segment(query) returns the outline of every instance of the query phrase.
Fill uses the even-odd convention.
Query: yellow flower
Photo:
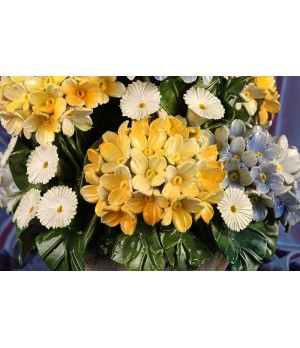
[[[206,142],[206,146],[202,146],[200,151],[196,155],[196,159],[200,161],[204,159],[207,160],[208,164],[213,166],[216,165],[218,153],[218,149],[216,144],[210,145],[209,146]]]
[[[119,128],[118,134],[108,131],[104,133],[102,137],[104,142],[99,146],[101,156],[102,156],[106,163],[101,166],[101,171],[104,173],[112,173],[116,167],[121,164],[125,164],[130,156],[130,140],[127,134],[127,129],[128,121],[125,121]]]
[[[30,106],[29,101],[29,94],[27,90],[22,83],[18,83],[13,86],[8,86],[4,87],[3,92],[4,96],[11,102],[7,105],[7,111],[11,113],[13,113],[17,110],[21,110],[28,111]]]
[[[24,80],[24,84],[28,91],[30,92],[38,90],[43,90],[47,89],[48,85],[59,85],[65,80],[67,76],[29,76]]]
[[[167,158],[169,163],[173,165],[176,164],[176,165],[181,164],[188,161],[194,161],[193,157],[199,152],[199,146],[195,138],[190,138],[184,141],[183,137],[179,134],[170,137],[166,142],[164,146],[165,154],[166,158]]]
[[[245,101],[242,105],[246,110],[250,116],[254,116],[254,115],[257,111],[257,99],[263,99],[266,95],[266,90],[263,88],[258,87],[253,83],[248,83],[250,84],[246,85],[241,95],[242,97]]]
[[[120,205],[124,204],[125,200],[131,196],[132,192],[131,175],[128,167],[123,165],[119,165],[119,166],[115,168],[114,174],[106,174],[100,177],[100,185],[109,192],[108,199],[109,205]]]
[[[132,180],[133,188],[141,192],[150,197],[154,192],[157,193],[157,188],[165,182],[165,171],[167,163],[165,158],[157,156],[152,156],[148,158],[142,155],[143,156],[137,156],[132,159],[130,163],[131,169],[135,175]]]
[[[99,101],[99,95],[96,83],[88,82],[78,83],[76,80],[69,78],[62,83],[62,89],[66,95],[65,97],[68,104],[72,106],[85,106],[88,108],[97,108]]]
[[[211,165],[209,165],[207,160],[203,160],[198,162],[198,175],[199,185],[200,191],[202,191],[210,193],[215,193],[220,190],[220,183],[226,178],[227,174],[227,173],[223,168],[223,164],[220,162],[210,162]]]
[[[277,91],[273,92],[267,91],[266,96],[260,108],[259,115],[260,124],[262,125],[266,125],[268,121],[272,121],[274,114],[278,112],[279,111],[281,106],[278,100],[279,96],[280,96]]]
[[[82,187],[80,192],[82,196],[87,202],[96,204],[95,208],[95,212],[98,217],[102,216],[104,211],[103,210],[107,205],[107,200],[108,192],[100,185],[87,185],[83,187]]]
[[[197,165],[192,162],[187,162],[183,164],[176,167],[169,165],[166,169],[166,180],[167,182],[164,187],[162,191],[162,195],[171,200],[177,199],[181,194],[190,197],[195,197],[199,194],[197,175]]]
[[[255,82],[258,87],[265,89],[270,89],[275,86],[275,81],[274,76],[258,76],[255,78]]]
[[[66,110],[66,100],[62,98],[63,92],[60,86],[54,85],[49,85],[45,91],[36,91],[31,93],[29,99],[30,102],[33,106],[33,111],[37,114],[45,114],[52,115],[51,117],[54,119],[59,119]]]
[[[114,227],[120,224],[121,230],[122,230],[124,234],[131,235],[134,233],[137,223],[137,217],[129,211],[123,206],[106,206],[102,215],[101,220],[102,223],[107,225],[111,227]]]
[[[167,138],[167,135],[164,130],[160,129],[156,129],[151,132],[147,140],[145,133],[140,129],[135,129],[130,132],[129,136],[131,143],[132,148],[131,151],[131,156],[133,157],[141,155],[145,155],[147,157],[154,155],[163,156],[164,154],[163,146]]]
[[[90,184],[94,185],[98,185],[100,182],[100,174],[101,176],[100,170],[102,163],[103,165],[103,161],[102,157],[99,152],[95,149],[88,149],[87,154],[88,159],[90,163],[86,164],[84,167],[85,180]]]
[[[125,205],[128,209],[130,211],[134,214],[138,214],[143,212],[143,218],[145,222],[149,225],[153,226],[160,221],[163,213],[164,209],[168,207],[168,201],[164,197],[160,196],[147,196],[142,194],[138,192],[126,201]]]
[[[116,81],[116,77],[114,76],[94,76],[93,79],[96,84],[98,88],[99,96],[99,104],[104,104],[108,103],[109,99],[109,97],[121,98],[125,92],[125,86],[120,82]]]
[[[201,192],[198,197],[201,201],[203,208],[199,213],[195,214],[195,220],[198,220],[199,218],[203,218],[201,219],[208,224],[213,217],[214,215],[214,209],[212,205],[213,204],[217,204],[221,202],[224,196],[224,190],[220,190],[214,194],[207,193],[205,192]]]
[[[146,135],[144,136],[149,136],[149,128],[150,130],[149,122],[150,118],[148,117],[147,117],[140,120],[133,120],[132,123],[131,129],[134,130],[140,130]]]
[[[13,113],[3,112],[2,111],[0,117],[2,126],[3,126],[10,135],[15,135],[15,136],[19,135],[22,131],[24,126],[24,121],[29,117],[29,113],[22,110],[20,110]],[[27,138],[30,138],[25,131],[24,133]]]
[[[189,130],[180,118],[177,118],[172,116],[168,116],[168,118],[166,119],[159,118],[153,121],[150,126],[150,133],[155,129],[164,129],[166,132],[168,136],[173,136],[177,134],[180,134],[184,140],[188,139],[189,135]]]
[[[181,232],[185,232],[191,228],[192,222],[192,218],[191,213],[199,213],[203,208],[200,200],[195,198],[190,198],[184,197],[177,200],[173,201],[170,207],[166,208],[164,213],[162,217],[162,225],[167,226],[173,223],[177,230]]]
[[[80,129],[82,131],[89,131],[91,128],[93,124],[92,120],[90,116],[94,110],[83,107],[78,107],[72,108],[74,107],[69,107],[65,113],[61,116],[62,128],[62,132],[66,135],[70,137],[74,134],[76,128]]]

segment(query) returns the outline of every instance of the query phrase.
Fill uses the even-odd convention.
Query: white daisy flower
[[[252,205],[250,199],[245,195],[243,191],[236,188],[229,187],[225,191],[224,197],[222,201],[218,205],[218,209],[221,213],[222,217],[226,224],[231,230],[239,232],[241,230],[247,227],[249,223],[253,220],[253,214]]]
[[[29,222],[36,216],[36,213],[38,208],[38,204],[41,198],[41,194],[40,196],[41,191],[36,189],[31,189],[23,196],[16,211],[14,215],[13,221],[17,223],[17,226],[21,229],[22,229],[28,226]]]
[[[31,152],[28,158],[27,163],[27,168],[28,180],[30,183],[37,184],[41,183],[46,184],[54,177],[57,171],[57,167],[59,159],[56,146],[52,144],[46,144],[37,147],[36,149]]]
[[[41,199],[38,208],[37,215],[42,225],[48,228],[60,228],[67,227],[70,223],[76,214],[78,201],[75,192],[73,192],[71,188],[64,186],[56,186],[47,191]]]
[[[134,82],[128,86],[125,93],[121,99],[120,104],[123,116],[126,116],[133,119],[142,119],[148,116],[153,113],[158,111],[159,107],[160,101],[161,96],[157,87],[155,84],[148,82],[143,82],[139,80]]]
[[[224,117],[225,110],[220,101],[215,95],[204,89],[196,86],[192,86],[187,92],[184,96],[185,103],[187,104],[189,109],[202,118],[207,119],[220,119]]]

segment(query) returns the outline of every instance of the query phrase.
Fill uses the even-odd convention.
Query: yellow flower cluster
[[[116,81],[116,77],[102,76],[77,77],[57,76],[6,76],[1,79],[0,86],[0,118],[3,126],[9,134],[17,136],[23,131],[25,137],[29,139],[34,132],[39,145],[53,142],[55,138],[55,134],[61,131],[68,136],[72,136],[76,127],[84,131],[88,131],[92,126],[92,121],[90,115],[97,106],[108,102],[110,97],[116,97],[120,98],[125,92],[125,86],[121,83]]]
[[[274,117],[274,114],[280,110],[280,104],[278,100],[280,96],[276,88],[275,84],[275,80],[273,76],[258,76],[251,79],[244,89],[242,93],[245,103],[242,104],[247,111],[250,116],[254,116],[258,112],[258,120],[260,125],[265,126],[270,126]]]
[[[212,205],[220,202],[223,197],[223,192],[220,188],[220,183],[226,178],[226,172],[223,168],[223,164],[217,161],[218,150],[216,145],[209,145],[207,137],[199,128],[185,126],[184,118],[169,116],[164,119],[158,118],[151,122],[148,118],[132,122],[131,128],[128,127],[129,122],[125,121],[120,127],[117,134],[108,130],[102,137],[102,142],[97,149],[89,149],[87,154],[89,162],[84,168],[85,178],[88,184],[81,189],[81,194],[86,201],[96,204],[95,212],[101,219],[102,223],[112,227],[119,225],[125,234],[133,235],[137,222],[137,215],[142,214],[145,222],[152,226],[159,222],[166,226],[173,223],[179,232],[185,232],[192,226],[192,220],[201,218],[207,223],[212,219],[214,212]]]

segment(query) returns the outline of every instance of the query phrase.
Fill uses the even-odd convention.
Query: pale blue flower
[[[230,135],[235,137],[242,136],[242,137],[245,135],[246,131],[246,127],[245,123],[242,120],[236,119],[231,123],[229,130],[229,133]]]
[[[237,188],[244,191],[244,187],[251,185],[253,181],[253,178],[250,173],[247,169],[241,168],[240,164],[237,160],[233,159],[231,159],[225,162],[224,168],[227,172],[227,176],[225,180],[221,183],[221,187],[224,188],[228,186]]]
[[[279,191],[283,188],[283,184],[284,180],[283,179],[280,175],[276,173],[277,167],[276,165],[272,163],[268,163],[268,164],[261,165],[260,167],[256,166],[251,169],[251,174],[254,180],[254,183],[257,189],[260,193],[268,193],[270,189],[273,191]]]
[[[230,146],[228,142],[229,130],[227,126],[223,126],[221,127],[216,129],[215,133],[214,133],[217,146],[220,158],[220,161],[224,161],[229,159],[230,157],[231,159],[231,155],[229,152]]]
[[[264,221],[267,216],[268,212],[268,208],[273,208],[273,203],[272,198],[255,190],[250,190],[246,192],[252,204],[253,212],[253,220],[256,221]]]

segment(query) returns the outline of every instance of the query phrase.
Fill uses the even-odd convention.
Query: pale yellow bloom
[[[29,76],[24,80],[24,84],[28,91],[30,92],[38,90],[46,90],[49,85],[61,85],[61,83],[68,77],[66,76]]]
[[[255,78],[255,82],[258,87],[265,89],[271,89],[275,84],[275,80],[274,76],[258,76]]]
[[[87,202],[96,204],[95,208],[95,212],[98,217],[102,216],[104,211],[102,210],[107,206],[107,202],[108,192],[100,185],[87,185],[83,187],[82,187],[80,192],[82,196]]]
[[[65,97],[68,104],[72,106],[85,106],[88,108],[97,108],[99,101],[99,96],[98,89],[96,83],[88,82],[78,83],[75,79],[67,78],[62,84],[62,89],[66,95]]]
[[[121,82],[117,81],[116,80],[116,76],[92,76],[93,80],[96,84],[98,89],[99,97],[99,105],[108,103],[109,99],[109,97],[120,98],[122,97],[125,92],[125,87]]]
[[[29,101],[29,94],[27,90],[22,83],[18,83],[13,86],[6,86],[3,91],[4,96],[11,102],[7,105],[7,111],[11,113],[13,113],[17,110],[21,110],[28,111],[30,106]]]
[[[141,129],[135,129],[130,132],[129,136],[131,143],[132,148],[131,151],[131,156],[133,157],[141,155],[145,155],[147,157],[154,155],[163,156],[164,154],[163,146],[167,138],[167,135],[165,131],[161,129],[156,129],[151,132],[148,138]]]
[[[170,207],[166,208],[164,213],[162,217],[162,225],[167,226],[173,223],[176,228],[179,232],[185,232],[189,230],[192,224],[192,215],[190,214],[195,214],[200,212],[203,208],[200,200],[195,198],[190,198],[184,197],[177,200],[173,201]]]
[[[165,182],[165,171],[167,163],[164,157],[155,156],[151,156],[148,158],[143,155],[141,156],[137,156],[132,159],[130,163],[131,169],[135,175],[132,180],[133,188],[141,192],[148,196],[152,195],[155,192],[157,192],[157,188]]]
[[[166,119],[158,118],[151,123],[150,126],[150,133],[155,129],[164,129],[168,136],[173,136],[177,134],[180,134],[184,140],[188,139],[189,135],[189,130],[180,118],[177,118],[172,116],[168,116]]]
[[[101,166],[103,163],[103,159],[98,150],[94,149],[88,149],[87,154],[88,159],[90,163],[86,164],[84,168],[85,179],[89,184],[96,185],[100,184],[100,178],[101,174],[100,170]]]
[[[215,193],[219,191],[221,182],[226,178],[227,174],[227,173],[223,168],[223,164],[220,162],[210,162],[211,166],[207,160],[203,160],[198,162],[198,174],[197,172],[198,178],[198,182],[200,191],[202,191],[210,193]]]
[[[116,227],[114,226],[120,225],[121,229],[122,230],[124,234],[131,235],[134,233],[137,223],[137,217],[129,211],[123,206],[108,206],[104,208],[104,211],[101,218],[101,222],[111,227]]]
[[[29,113],[22,110],[20,110],[13,113],[3,112],[2,112],[0,116],[2,126],[3,126],[10,135],[15,135],[15,136],[19,135],[22,131],[24,126],[24,121],[29,117]],[[27,138],[30,138],[26,132],[26,129],[24,133]]]
[[[194,161],[193,157],[199,152],[199,146],[195,138],[190,138],[184,141],[183,137],[179,134],[170,137],[166,142],[164,146],[165,154],[166,158],[167,158],[169,163],[173,165],[176,164],[176,165],[181,164],[188,161]]]
[[[89,116],[93,113],[93,109],[89,109],[84,107],[69,107],[65,113],[61,116],[62,130],[62,132],[66,135],[70,137],[74,134],[75,130],[75,128],[79,129],[82,131],[89,131],[92,127],[93,123],[91,117]]]
[[[149,125],[150,117],[146,117],[146,118],[139,120],[133,120],[132,123],[131,129],[134,130],[140,130],[146,135],[144,136],[149,136],[149,131],[150,127]]]

